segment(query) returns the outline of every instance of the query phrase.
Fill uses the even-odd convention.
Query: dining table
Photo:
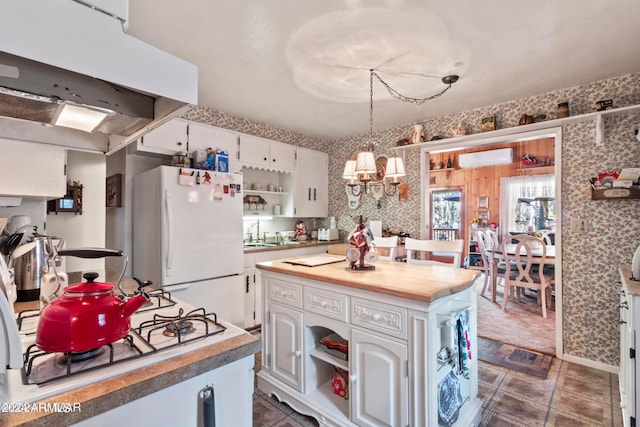
[[[493,264],[490,269],[490,277],[492,288],[492,301],[496,302],[497,277],[498,263],[501,261],[507,261],[515,260],[515,255],[517,244],[513,243],[508,243],[504,245],[504,252],[502,244],[491,247],[487,249],[489,261]],[[555,266],[556,250],[555,245],[545,245],[546,251],[544,262],[544,266]],[[534,263],[540,263],[542,260],[542,248],[532,248],[531,253]],[[506,254],[509,260],[505,260],[504,254]]]

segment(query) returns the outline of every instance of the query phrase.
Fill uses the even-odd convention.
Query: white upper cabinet
[[[189,122],[182,119],[172,119],[141,137],[137,142],[138,150],[157,154],[172,155],[180,151],[188,152],[188,130]]]
[[[63,197],[66,193],[66,174],[65,170],[66,152],[64,148],[46,144],[31,143],[0,138],[0,191],[0,195],[13,196],[29,196],[34,197],[57,198]]]
[[[188,145],[190,153],[196,150],[206,150],[207,148],[218,149],[229,153],[229,172],[234,173],[239,171],[241,166],[237,160],[238,138],[238,133],[225,129],[194,122],[190,122],[188,130]]]
[[[173,155],[180,151],[187,152],[191,155],[195,150],[217,149],[221,149],[229,154],[229,172],[234,173],[240,171],[240,165],[237,160],[238,140],[238,133],[229,130],[183,119],[173,119],[151,131],[138,140],[138,150],[157,154]]]
[[[312,150],[301,148],[296,149],[297,158],[295,172],[293,203],[294,212],[292,216],[301,217],[324,217],[328,216],[328,154]]]
[[[295,167],[295,154],[296,150],[295,146],[250,135],[244,134],[240,134],[239,153],[239,160],[243,166],[260,168],[279,171],[292,171]]]

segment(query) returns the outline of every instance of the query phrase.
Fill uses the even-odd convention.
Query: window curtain
[[[514,231],[521,232],[521,225],[516,223],[517,215],[518,199],[522,198],[531,199],[538,197],[555,197],[555,175],[535,175],[533,176],[525,176],[503,177],[500,180],[500,234],[503,236],[508,235],[510,231]]]

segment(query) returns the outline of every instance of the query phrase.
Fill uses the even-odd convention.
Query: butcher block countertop
[[[286,262],[322,257],[333,257],[340,259],[334,255],[316,255],[311,257],[300,257],[257,263],[257,268],[264,270],[330,283],[406,298],[419,301],[431,302],[439,298],[460,292],[472,286],[475,278],[481,273],[477,270],[470,270],[445,266],[438,266],[411,264],[400,262],[379,261],[375,263],[375,270],[352,270],[346,260],[334,263],[315,266],[296,265]]]
[[[161,361],[149,365],[123,374],[47,398],[36,403],[51,404],[65,402],[79,403],[81,408],[80,412],[38,412],[0,413],[0,426],[60,426],[73,424],[108,411],[123,404],[145,396],[261,351],[261,340],[247,333]],[[26,307],[15,307],[20,310]]]

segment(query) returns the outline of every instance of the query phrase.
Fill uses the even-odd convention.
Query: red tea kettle
[[[82,275],[88,281],[67,286],[63,295],[47,305],[40,314],[36,334],[36,346],[46,352],[55,352],[74,353],[92,350],[116,341],[126,336],[130,329],[130,319],[134,312],[149,300],[149,296],[141,289],[152,284],[148,281],[142,282],[134,278],[139,286],[132,297],[127,298],[121,287],[121,283],[126,267],[126,256],[123,252],[109,249],[87,248],[60,250],[58,256],[74,256],[82,258],[96,258],[118,256],[125,258],[124,267],[118,282],[120,295],[115,296],[113,284],[93,281],[98,277],[98,273],[89,272]]]

